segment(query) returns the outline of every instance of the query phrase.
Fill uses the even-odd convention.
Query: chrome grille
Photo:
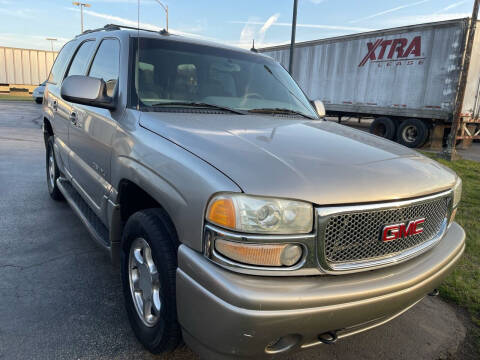
[[[426,201],[392,208],[373,209],[333,213],[321,220],[324,235],[323,256],[327,264],[334,268],[336,264],[359,262],[364,262],[392,256],[414,249],[435,238],[444,230],[449,209],[449,197],[445,196]],[[381,241],[380,234],[384,226],[404,223],[425,217],[422,233],[386,242]]]

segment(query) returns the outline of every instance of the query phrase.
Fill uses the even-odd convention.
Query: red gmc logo
[[[388,225],[383,228],[382,233],[381,239],[383,242],[387,242],[399,239],[404,238],[422,233],[424,229],[420,226],[425,222],[425,217],[420,219],[414,220],[407,223],[398,224],[392,225]]]
[[[371,42],[367,43],[368,51],[358,66],[362,67],[370,60],[374,62],[385,61],[392,61],[396,55],[395,59],[401,60],[405,60],[412,54],[417,58],[421,56],[421,36],[415,36],[410,43],[407,38],[401,38],[390,40],[379,39],[372,43]],[[377,56],[376,49],[380,49]],[[386,59],[384,59],[386,54]]]

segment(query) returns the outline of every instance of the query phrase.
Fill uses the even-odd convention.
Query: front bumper
[[[177,271],[177,305],[179,321],[182,327],[185,342],[197,352],[209,359],[248,358],[268,358],[274,355],[266,352],[267,345],[279,338],[289,335],[295,344],[289,350],[319,345],[318,335],[335,330],[340,338],[375,327],[397,316],[419,301],[428,293],[438,286],[451,271],[463,252],[465,245],[465,233],[458,224],[453,223],[440,243],[428,252],[402,264],[374,271],[336,276],[331,275],[296,277],[264,277],[238,274],[223,269],[207,260],[200,254],[183,245],[179,249],[179,267]]]

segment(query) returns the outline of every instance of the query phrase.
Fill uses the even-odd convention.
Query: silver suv
[[[43,104],[48,190],[53,200],[66,200],[120,269],[128,317],[138,339],[153,353],[171,351],[183,340],[204,358],[267,358],[323,344],[381,325],[405,311],[433,291],[452,270],[464,250],[465,232],[453,221],[461,193],[461,181],[452,171],[410,149],[372,135],[323,120],[322,102],[310,102],[282,66],[264,55],[212,43],[188,39],[162,32],[126,29],[111,25],[82,34],[63,46],[49,76]]]

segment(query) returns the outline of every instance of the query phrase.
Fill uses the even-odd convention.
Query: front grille
[[[448,197],[444,196],[440,198],[435,198],[429,201],[392,208],[351,211],[331,215],[323,219],[324,227],[324,258],[329,265],[367,261],[393,256],[420,246],[436,237],[445,228],[445,220],[448,214]],[[381,241],[381,232],[384,226],[389,225],[405,223],[425,217],[422,233],[386,242]]]

